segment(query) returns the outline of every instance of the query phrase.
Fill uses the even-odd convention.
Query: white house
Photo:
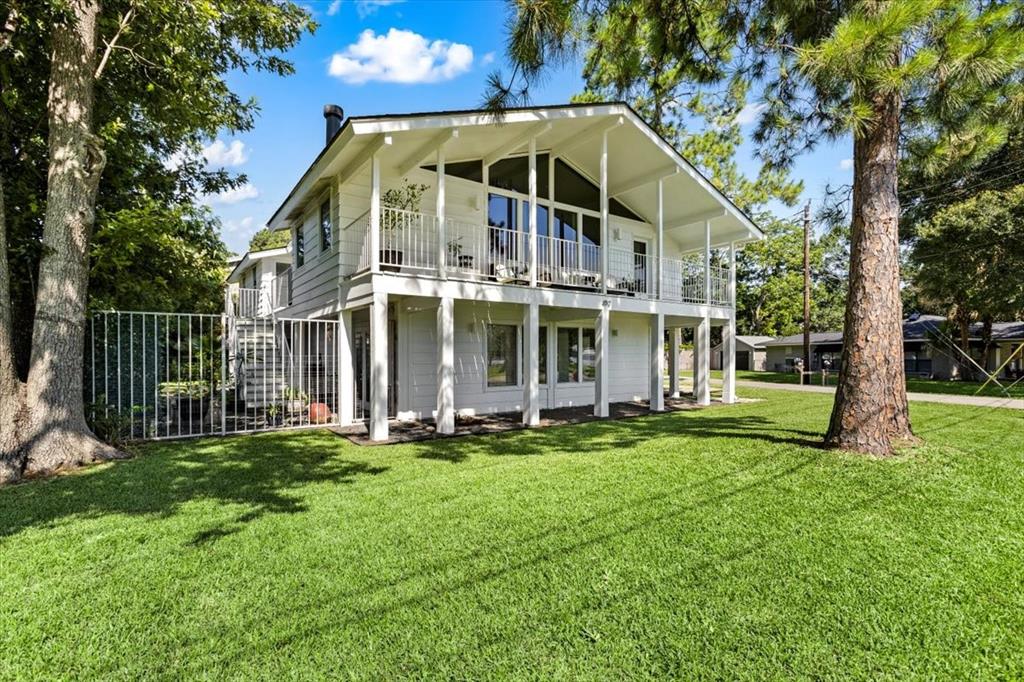
[[[709,404],[710,327],[724,327],[725,402],[734,401],[735,337],[735,253],[738,246],[762,236],[757,227],[624,103],[515,108],[499,118],[485,111],[459,111],[343,118],[340,108],[326,106],[327,144],[268,222],[269,228],[292,230],[291,268],[264,287],[290,286],[270,307],[280,317],[338,321],[338,422],[367,419],[371,439],[387,439],[389,419],[435,419],[438,432],[452,432],[456,413],[522,412],[525,425],[537,425],[541,408],[592,404],[596,416],[608,415],[610,401],[650,400],[651,410],[663,409],[665,332],[669,331],[677,349],[682,327],[696,329],[695,398]],[[385,200],[407,184],[426,186],[417,206],[389,206]],[[673,352],[670,370],[672,391],[678,390],[678,359]]]

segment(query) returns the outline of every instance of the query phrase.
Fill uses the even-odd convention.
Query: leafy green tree
[[[280,248],[287,246],[290,240],[290,234],[289,230],[279,230],[273,231],[266,227],[257,231],[250,240],[248,247],[250,251],[256,251]]]
[[[991,323],[1000,319],[1024,319],[1024,184],[1004,191],[986,191],[941,209],[918,228],[911,256],[915,269],[914,284],[920,295],[942,307],[955,323],[962,350],[969,353],[969,325],[976,320],[982,320],[986,345],[991,344]],[[965,365],[964,370],[970,374],[974,369]]]
[[[974,166],[1004,144],[1024,111],[1021,78],[1024,67],[1024,24],[1020,2],[975,2],[971,0],[869,0],[810,2],[802,0],[516,0],[509,29],[508,54],[515,70],[507,81],[497,72],[490,79],[486,102],[497,111],[528,95],[530,84],[587,39],[587,28],[617,6],[630,4],[650,20],[674,56],[693,63],[701,76],[690,81],[695,88],[759,87],[764,105],[754,137],[768,167],[789,167],[795,157],[824,140],[853,136],[854,175],[851,213],[849,286],[845,314],[843,360],[826,442],[834,446],[875,454],[891,454],[895,442],[911,438],[903,364],[899,256],[899,162],[905,151],[928,159],[929,174],[941,173],[943,168]]]
[[[0,10],[0,107],[0,197],[10,190],[18,200],[1,203],[14,209],[0,218],[0,482],[119,454],[94,438],[86,426],[82,401],[82,354],[91,244],[97,216],[117,217],[119,210],[150,212],[150,197],[164,207],[189,204],[197,192],[213,191],[240,181],[223,172],[203,172],[198,154],[201,142],[221,131],[247,130],[252,125],[257,103],[240,99],[225,83],[228,72],[258,70],[286,76],[293,68],[279,56],[313,26],[305,9],[284,0],[210,0],[202,3],[141,0],[8,0]],[[34,291],[31,305],[19,304],[18,329],[32,329],[28,366],[21,378],[15,359],[13,290],[7,250],[8,221],[13,226],[11,252],[35,256],[36,268],[27,274]],[[166,170],[170,157],[182,158],[175,168]],[[114,220],[110,237],[121,228]]]
[[[175,312],[217,313],[221,310],[227,251],[219,237],[219,223],[207,209],[187,205],[165,206],[151,200],[137,208],[120,210],[112,216],[99,219],[91,247],[90,268],[90,306],[95,309],[141,310]]]
[[[737,325],[740,333],[772,336],[798,334],[803,328],[803,226],[785,221],[770,219],[759,222],[765,233],[765,239],[748,245],[737,256]],[[835,272],[831,267],[844,243],[839,235],[829,232],[812,240],[810,255],[812,283],[811,327],[814,332],[841,328],[845,279],[842,272]]]

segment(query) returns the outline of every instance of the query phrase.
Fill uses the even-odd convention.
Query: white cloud
[[[495,52],[491,51],[484,54],[481,60],[481,64],[485,66],[490,64],[494,61],[496,56]]]
[[[337,14],[340,9],[342,0],[333,0],[328,7],[327,11],[327,15],[330,16]]]
[[[357,14],[362,19],[377,12],[380,8],[404,2],[404,0],[357,0],[356,5]]]
[[[386,35],[376,35],[372,29],[367,29],[360,34],[358,41],[332,56],[327,73],[351,84],[361,84],[371,81],[402,83],[432,83],[451,79],[469,70],[473,62],[473,51],[468,45],[442,40],[431,41],[412,31],[391,28]]]
[[[734,120],[737,125],[742,126],[750,125],[755,122],[762,111],[767,108],[767,104],[761,103],[749,103],[742,108],[736,116]]]
[[[204,197],[207,204],[214,205],[229,205],[252,199],[258,197],[259,193],[255,186],[249,183],[245,183],[239,187],[225,190],[215,195]]]
[[[254,222],[254,217],[248,216],[237,220],[227,220],[223,221],[223,232],[226,234],[247,233],[252,230]]]
[[[848,158],[846,159],[842,159],[839,163],[839,168],[842,170],[851,170],[853,167],[853,159]]]
[[[233,167],[243,165],[248,159],[248,153],[243,142],[239,140],[233,140],[230,144],[226,144],[223,140],[218,139],[203,148],[202,154],[209,166]]]

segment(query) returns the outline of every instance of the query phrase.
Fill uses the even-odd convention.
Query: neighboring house
[[[609,401],[650,400],[653,411],[663,407],[665,332],[678,348],[683,326],[696,332],[695,396],[702,405],[710,401],[710,327],[723,326],[727,370],[733,367],[735,252],[740,245],[763,237],[758,227],[624,103],[515,108],[498,119],[483,110],[342,118],[341,109],[326,106],[327,144],[268,222],[268,228],[292,230],[289,304],[271,304],[274,317],[339,321],[337,422],[347,424],[366,418],[372,440],[388,438],[388,419],[435,419],[439,433],[453,432],[455,415],[522,411],[525,424],[539,423],[539,409],[593,404],[595,415],[607,416]],[[381,198],[409,183],[427,186],[418,206],[386,206]],[[234,281],[249,285],[244,269],[263,258],[251,253],[235,268]],[[727,267],[712,266],[713,249],[724,249]],[[679,355],[671,353],[669,374],[678,383]],[[302,343],[332,349],[336,339],[326,337]],[[724,401],[735,399],[727,385]],[[260,292],[272,284],[262,278]]]
[[[903,322],[905,372],[909,375],[943,379],[959,378],[962,354],[958,347],[960,343],[957,332],[947,325],[945,317],[932,315],[914,315]],[[992,329],[992,345],[985,359],[981,323],[971,324],[969,340],[972,358],[981,366],[991,371],[998,369],[1024,342],[1024,322],[995,322]],[[792,371],[794,363],[803,355],[803,335],[799,334],[773,339],[764,343],[767,353],[767,369],[774,371]],[[817,371],[824,365],[838,371],[842,348],[842,331],[811,333],[811,371]],[[1000,372],[1000,377],[1019,377],[1024,370],[1024,364],[1018,352],[1016,359],[1006,364]]]
[[[251,317],[259,315],[269,315],[273,311],[283,309],[290,304],[290,283],[292,256],[290,244],[284,247],[260,251],[248,252],[241,257],[236,259],[227,278],[227,303],[232,307],[235,314],[242,317]]]
[[[764,344],[775,338],[770,336],[738,335],[736,339],[736,349],[735,353],[736,363],[736,369],[742,370],[765,371],[767,352]],[[711,365],[712,370],[721,370],[723,366],[724,343],[720,343],[712,348]]]

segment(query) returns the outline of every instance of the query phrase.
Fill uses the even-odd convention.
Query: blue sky
[[[225,133],[210,141],[205,153],[210,164],[246,174],[250,184],[231,193],[207,199],[222,221],[224,241],[232,251],[243,252],[251,235],[265,223],[322,147],[324,135],[323,104],[338,103],[348,115],[359,115],[470,108],[479,106],[487,74],[503,62],[505,3],[500,0],[303,0],[321,26],[314,35],[305,37],[287,56],[297,71],[292,77],[283,78],[260,74],[234,74],[228,82],[242,98],[255,97],[261,110],[253,130],[237,135]],[[805,198],[819,198],[826,184],[849,183],[851,176],[848,159],[852,153],[848,144],[825,145],[799,159],[793,174],[805,181]],[[562,104],[582,88],[578,61],[554,72],[531,95],[534,104]],[[746,172],[757,172],[751,144],[741,148],[740,165]],[[789,215],[793,210],[777,206],[781,214]]]

